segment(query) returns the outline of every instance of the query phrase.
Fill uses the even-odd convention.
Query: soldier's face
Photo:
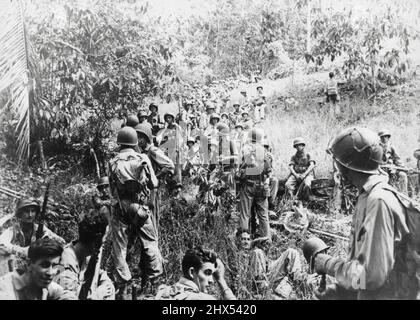
[[[389,136],[382,136],[381,139],[382,143],[386,144],[386,142],[387,144],[390,138]]]
[[[174,117],[169,116],[165,118],[165,120],[168,124],[172,124],[174,119],[172,118]]]
[[[143,134],[138,134],[138,144],[140,148],[143,148],[147,146],[148,140]]]
[[[249,233],[245,232],[243,233],[242,233],[240,238],[240,242],[242,249],[247,250],[249,250],[251,247],[251,238]]]
[[[296,146],[296,148],[298,152],[302,152],[304,150],[305,146],[306,145],[300,144]]]
[[[193,146],[195,144],[192,142],[188,142],[187,145],[190,150]]]
[[[257,91],[260,95],[261,94],[263,90],[262,88],[258,88]]]
[[[108,198],[109,196],[109,186],[107,185],[102,185],[97,187],[100,194],[101,198]]]
[[[33,223],[35,219],[37,212],[37,208],[33,206],[28,206],[30,207],[21,208],[23,209],[19,210],[19,220],[25,223]]]
[[[143,116],[139,117],[139,122],[142,123],[146,121],[147,119],[147,117],[146,116]]]
[[[209,262],[205,262],[202,266],[198,272],[194,272],[194,276],[193,279],[194,281],[197,285],[200,291],[201,292],[206,293],[208,292],[208,288],[214,283],[213,274],[216,271],[214,263]]]
[[[30,275],[32,283],[36,286],[40,288],[46,288],[49,286],[57,272],[57,269],[59,265],[60,257],[52,257],[46,258],[48,257],[41,258],[35,261],[30,263],[28,267],[28,271]]]

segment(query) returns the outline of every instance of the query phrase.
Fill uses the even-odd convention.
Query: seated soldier
[[[62,288],[63,287],[52,281],[56,272],[63,249],[62,245],[55,240],[45,238],[41,238],[32,243],[29,247],[28,252],[28,256],[29,260],[26,272],[22,273],[14,272],[9,273],[0,278],[0,300],[77,300],[77,297],[71,292]]]
[[[106,236],[107,221],[104,216],[97,212],[93,211],[85,216],[78,226],[79,232],[79,239],[65,246],[60,261],[60,267],[54,281],[61,285],[63,288],[72,292],[79,297],[79,300],[115,300],[115,291],[114,286],[105,271],[98,269],[98,275],[95,274],[97,266],[101,264],[102,255],[100,250],[103,245],[103,240]],[[82,286],[91,284],[88,288]]]
[[[171,286],[163,285],[159,287],[155,300],[160,300],[216,300],[216,298],[208,293],[209,287],[216,281],[222,295],[222,300],[236,300],[236,298],[228,286],[224,277],[225,268],[221,260],[217,258],[216,252],[200,248],[194,249],[189,249],[185,254],[182,261],[182,267],[183,277],[175,284]]]
[[[380,145],[383,150],[383,161],[385,165],[394,165],[398,167],[404,168],[403,164],[400,157],[396,151],[394,147],[390,142],[391,134],[388,130],[383,130],[378,133],[381,140]],[[398,187],[402,192],[407,193],[408,185],[408,178],[406,172],[396,169],[385,168],[386,172],[390,175],[391,183],[396,180]]]
[[[23,198],[18,201],[16,209],[15,218],[11,227],[7,228],[0,236],[0,256],[9,260],[13,254],[17,259],[15,262],[17,269],[24,270],[26,264],[21,259],[27,258],[29,245],[36,240],[36,233],[39,225],[34,222],[36,217],[40,211],[40,207],[38,203],[35,199]],[[55,234],[44,225],[43,230],[42,238],[48,238],[57,240],[61,244],[65,243],[64,239]]]
[[[300,185],[299,189],[302,188],[303,196],[306,200],[310,199],[311,184],[314,178],[313,174],[313,170],[315,166],[315,162],[308,153],[305,153],[305,143],[303,138],[299,137],[294,140],[293,146],[298,151],[292,157],[289,165],[290,169],[290,175],[285,184],[287,190],[291,198],[293,198],[296,185]]]

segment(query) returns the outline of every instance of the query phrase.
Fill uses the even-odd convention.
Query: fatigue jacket
[[[403,165],[400,157],[397,153],[395,149],[390,143],[384,144],[381,142],[380,144],[383,149],[383,162],[389,164],[393,164],[397,166],[401,166]]]
[[[336,278],[340,286],[348,290],[356,291],[358,299],[401,299],[413,298],[410,294],[410,287],[418,285],[415,278],[415,267],[407,253],[406,237],[409,231],[405,218],[405,210],[393,193],[380,187],[380,183],[386,183],[387,177],[380,175],[371,175],[362,188],[355,209],[348,261],[338,258],[329,258],[326,264],[328,274]]]
[[[20,275],[16,272],[12,272],[7,274],[0,278],[0,300],[77,300],[77,297],[71,292],[62,288],[61,286],[54,282],[51,282],[47,288],[43,288],[38,296],[34,296],[28,289],[27,285],[28,281],[27,279],[28,275],[26,274]]]
[[[91,257],[87,257],[80,266],[74,249],[73,243],[66,245],[63,251],[60,261],[60,266],[59,271],[53,280],[60,285],[65,289],[72,292],[74,295],[79,296],[80,291],[85,280],[85,273]],[[109,284],[113,285],[107,274],[104,270],[100,270],[98,278],[98,287],[104,285]],[[87,298],[91,300],[96,300],[101,299],[97,296],[97,292],[91,292],[93,293]]]
[[[301,174],[305,172],[309,167],[311,162],[315,163],[315,162],[308,153],[302,153],[296,152],[291,158],[291,160],[288,166],[292,166],[296,173]]]
[[[148,145],[143,151],[143,153],[147,154],[147,155],[151,162],[156,175],[158,175],[162,173],[169,173],[173,174],[174,172],[175,166],[172,160],[167,156],[166,156],[162,150],[152,145]]]

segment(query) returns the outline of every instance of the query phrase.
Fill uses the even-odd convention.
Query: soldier
[[[148,121],[148,114],[147,110],[143,109],[141,110],[140,110],[137,116],[138,116],[139,124],[146,124],[152,128],[152,126]],[[135,128],[135,127],[136,126],[132,127]]]
[[[191,176],[198,171],[199,167],[201,164],[201,159],[198,145],[196,145],[195,140],[192,136],[187,138],[187,143],[188,149],[187,158],[185,163],[183,166],[183,171],[186,175]]]
[[[225,268],[221,260],[217,256],[215,252],[200,248],[187,250],[182,261],[182,269],[183,277],[175,284],[171,286],[163,285],[159,288],[155,300],[216,300],[216,298],[208,293],[209,288],[216,280],[223,300],[236,300],[236,298],[231,290],[228,286],[225,279]]]
[[[298,151],[292,157],[289,165],[290,171],[290,175],[287,180],[285,185],[290,197],[294,199],[294,192],[298,183],[300,185],[299,190],[301,187],[305,199],[310,200],[311,184],[314,178],[313,174],[313,170],[315,166],[315,162],[305,150],[304,151],[306,145],[303,138],[299,137],[294,140],[293,147]]]
[[[16,268],[20,271],[24,270],[26,265],[24,261],[28,255],[28,251],[30,244],[36,240],[36,232],[39,226],[34,222],[40,211],[39,203],[35,199],[29,198],[22,198],[17,203],[15,215],[12,226],[3,231],[3,232],[0,236],[0,255],[3,259],[7,259],[11,263],[15,262]],[[64,245],[65,243],[64,239],[54,233],[44,225],[42,238],[48,238],[53,239]],[[17,257],[16,262],[11,256]]]
[[[240,94],[241,94],[240,99],[241,106],[243,110],[247,110],[248,112],[251,110],[249,110],[252,104],[248,96],[247,97],[247,92],[245,88],[241,89]]]
[[[242,123],[237,123],[235,126],[235,131],[233,134],[233,141],[234,141],[236,145],[236,149],[238,150],[238,155],[242,154],[242,149],[244,142],[245,144],[246,137],[244,133],[244,127]]]
[[[393,146],[390,141],[391,133],[387,130],[381,130],[378,134],[381,140],[380,144],[383,149],[383,161],[384,165],[389,164],[404,168],[404,166],[398,154]],[[391,169],[385,169],[388,174],[392,177],[394,177],[397,181],[398,186],[401,191],[407,194],[408,184],[408,178],[406,172],[401,170]]]
[[[125,296],[128,281],[132,278],[126,259],[129,236],[138,236],[142,246],[141,251],[140,268],[142,275],[142,288],[144,289],[149,282],[153,284],[162,273],[162,257],[158,247],[158,236],[149,209],[146,205],[150,200],[150,191],[158,186],[158,182],[148,156],[138,153],[134,150],[138,145],[137,132],[132,128],[128,127],[120,130],[117,137],[117,142],[120,146],[120,151],[109,163],[109,173],[112,196],[114,200],[112,220],[110,227],[110,232],[114,262],[118,277],[117,281],[120,286],[120,295]]]
[[[266,237],[270,237],[269,221],[268,214],[268,198],[270,190],[269,187],[269,176],[272,169],[264,147],[261,145],[264,134],[263,129],[252,129],[249,133],[249,137],[250,143],[244,146],[240,170],[241,187],[240,196],[240,211],[239,222],[241,230],[248,230],[253,206],[259,221],[260,229],[260,236]]]
[[[222,113],[221,116],[221,118],[220,122],[226,124],[227,126],[231,126],[230,125],[229,117],[227,113]]]
[[[266,98],[263,92],[263,87],[260,85],[258,85],[256,89],[257,89],[257,96],[254,100],[255,107],[254,112],[256,122],[257,121],[262,120],[265,118]]]
[[[151,113],[150,113],[147,119],[148,121],[152,126],[152,132],[153,136],[156,136],[159,131],[160,130],[164,128],[164,122],[162,121],[160,116],[158,112],[158,107],[157,103],[153,102],[148,106]]]
[[[220,121],[220,117],[217,113],[213,113],[210,117],[210,123],[204,132],[204,135],[208,137],[217,137],[218,133],[217,126]]]
[[[333,72],[329,72],[329,79],[326,84],[325,91],[325,93],[327,97],[327,103],[330,103],[330,113],[336,115],[334,116],[338,116],[340,112],[340,107],[337,103],[339,100],[339,93],[337,81],[334,79],[334,75],[335,76]]]
[[[249,112],[245,110],[245,111],[242,112],[242,123],[244,127],[245,130],[248,130],[254,127],[254,123],[252,119],[249,116]],[[247,128],[249,129],[246,129]]]
[[[139,120],[137,116],[135,115],[128,115],[125,120],[125,121],[121,126],[121,128],[126,127],[124,126],[135,127],[139,122]]]
[[[271,210],[271,211],[275,209],[275,203],[277,198],[278,188],[279,183],[278,178],[274,176],[272,172],[270,174],[270,195],[268,199],[269,210]],[[265,138],[262,143],[267,152],[267,156],[270,162],[270,166],[273,167],[273,162],[274,158],[273,155],[270,150],[270,146],[267,139]]]
[[[157,234],[159,230],[159,225],[161,189],[162,184],[173,176],[175,168],[175,166],[172,160],[164,154],[162,150],[156,147],[152,143],[152,134],[149,128],[143,125],[138,125],[135,129],[137,133],[138,140],[138,144],[141,152],[147,155],[152,165],[154,171],[159,182],[158,187],[152,190],[150,196],[153,207],[152,211],[153,213],[153,221]]]
[[[329,143],[328,152],[336,163],[342,177],[347,182],[359,188],[359,195],[355,207],[348,259],[336,258],[314,249],[307,253],[315,272],[319,274],[326,274],[336,278],[338,284],[327,286],[325,291],[318,293],[319,298],[324,299],[333,297],[355,299],[415,299],[419,289],[418,281],[416,277],[416,265],[415,260],[419,258],[414,248],[410,247],[410,239],[418,236],[410,232],[406,215],[407,211],[403,201],[403,195],[395,193],[387,183],[387,177],[379,173],[379,166],[383,160],[383,151],[377,134],[368,128],[353,127],[342,131]]]
[[[53,281],[56,272],[59,265],[60,257],[63,251],[62,245],[58,242],[52,239],[46,238],[41,238],[30,244],[28,251],[28,261],[27,271],[22,274],[15,272],[11,272],[0,278],[0,300],[77,300],[76,296],[70,292],[64,289]]]
[[[203,130],[203,131],[209,126],[210,122],[210,118],[213,113],[215,113],[215,105],[210,102],[206,102],[205,105],[206,109],[206,113],[202,113],[200,116],[199,125],[199,129]]]
[[[230,116],[231,122],[235,125],[241,122],[242,122],[242,109],[241,111],[239,100],[233,100],[232,104],[234,109]]]
[[[79,234],[78,240],[66,245],[60,259],[60,266],[54,280],[65,289],[70,291],[80,299],[97,300],[115,300],[115,289],[105,270],[98,269],[98,275],[95,274],[96,270],[96,264],[100,264],[101,254],[98,255],[98,259],[95,259],[93,255],[98,253],[103,244],[103,240],[106,236],[106,231],[108,222],[102,215],[95,211],[83,217],[78,226]],[[81,291],[83,295],[85,288],[82,288],[85,282],[89,282],[86,276],[90,276],[94,279],[90,285],[88,297],[81,297]]]

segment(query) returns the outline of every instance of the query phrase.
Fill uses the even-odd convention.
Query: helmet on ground
[[[377,134],[370,129],[358,127],[352,127],[341,131],[330,143],[327,152],[332,155],[333,159],[343,166],[354,171],[371,174],[375,174],[378,173],[378,168],[380,164],[382,164],[383,149],[380,145],[380,140]]]
[[[158,111],[158,107],[157,103],[153,102],[151,103],[150,103],[149,108],[150,112],[153,106],[154,107],[156,108],[156,111]]]
[[[325,250],[329,249],[329,246],[326,245],[324,241],[317,237],[313,237],[305,241],[302,248],[303,254],[307,262],[310,263],[313,256]]]
[[[38,213],[40,210],[40,206],[37,200],[36,200],[32,198],[22,198],[18,200],[16,208],[16,215],[19,215],[20,211],[25,208],[30,207],[34,207],[37,211]]]
[[[117,137],[117,142],[119,145],[136,146],[138,143],[137,134],[135,130],[131,127],[127,126],[119,130]]]
[[[304,138],[300,137],[296,138],[295,138],[293,142],[293,147],[297,147],[296,146],[301,144],[306,145]]]
[[[149,142],[150,143],[151,143],[153,139],[152,135],[152,131],[150,125],[147,123],[143,123],[145,124],[139,124],[134,128],[137,133],[140,133],[146,136]]]
[[[131,127],[135,127],[139,122],[138,117],[135,115],[128,115],[126,119],[125,125]]]
[[[378,136],[382,138],[382,137],[387,136],[391,137],[391,134],[389,130],[385,129],[382,130],[378,132]]]
[[[343,166],[354,171],[371,174],[375,174],[378,173],[378,168],[382,161],[383,150],[380,145],[380,141],[378,135],[370,129],[358,127],[351,127],[340,132],[330,143],[328,147],[327,152],[332,155],[333,159]]]
[[[210,122],[212,119],[216,119],[220,120],[220,118],[219,114],[215,113],[213,113],[210,117]]]
[[[175,119],[175,117],[173,113],[168,113],[170,112],[166,113],[165,112],[164,119],[166,122],[168,117],[172,117],[174,121]]]
[[[253,128],[249,133],[248,135],[249,139],[253,142],[261,142],[264,136],[264,130],[260,128]]]
[[[109,185],[109,178],[106,176],[101,177],[98,181],[97,186],[97,187]]]

